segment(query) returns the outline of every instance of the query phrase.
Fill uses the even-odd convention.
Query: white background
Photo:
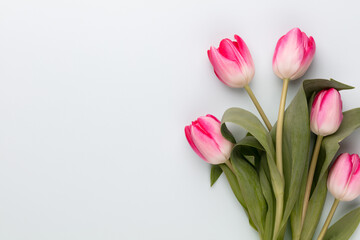
[[[186,141],[183,128],[198,116],[210,113],[220,118],[227,108],[237,106],[256,112],[246,93],[242,90],[229,88],[216,79],[205,52],[211,45],[218,46],[220,39],[238,34],[248,43],[256,67],[256,74],[251,86],[273,124],[276,120],[282,82],[272,72],[271,62],[276,40],[296,25],[316,40],[317,50],[314,62],[304,78],[333,78],[358,88],[343,93],[344,111],[360,105],[360,83],[359,79],[360,57],[360,28],[359,5],[354,1],[246,1],[212,0],[142,1],[78,0],[40,1],[1,0],[0,5],[0,240],[61,240],[65,239],[110,240],[160,240],[179,239],[214,240],[257,239],[257,234],[248,225],[246,216],[233,195],[224,176],[211,189],[209,185],[210,167],[193,152]],[[358,130],[342,144],[342,151],[360,152],[360,133]],[[335,220],[360,203],[357,199],[350,203],[342,203],[335,216]],[[287,103],[292,99],[303,79],[290,83]],[[324,212],[328,212],[332,199],[329,195]],[[360,239],[358,230],[351,239]]]

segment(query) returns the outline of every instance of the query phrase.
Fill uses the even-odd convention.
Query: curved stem
[[[315,171],[317,163],[319,153],[323,137],[324,136],[318,135],[317,138],[315,146],[312,157],[311,164],[309,170],[306,186],[303,205],[302,217],[301,228],[303,226],[306,215],[306,213],[308,206],[309,199]]]
[[[278,237],[280,231],[280,227],[282,219],[283,211],[283,202],[284,194],[282,193],[280,194],[278,194],[278,198],[276,198],[276,207],[275,218],[274,229],[273,236],[273,240],[276,240]]]
[[[283,82],[283,86],[282,90],[280,103],[278,117],[276,133],[276,159],[277,167],[280,173],[281,177],[283,177],[283,171],[282,152],[282,141],[284,114],[286,99],[287,92],[289,81],[289,79],[284,79]]]
[[[289,79],[284,79],[283,82],[283,87],[281,95],[277,125],[276,134],[276,164],[281,177],[283,180],[283,172],[282,151],[282,138],[283,128],[284,114],[286,99],[287,91],[288,87]],[[284,199],[284,195],[282,192],[276,199],[276,210],[274,228],[273,240],[276,240],[280,230],[281,220],[282,222],[283,209]]]
[[[266,115],[263,110],[256,98],[249,85],[244,86],[244,87],[254,104],[263,120],[265,124],[269,131],[272,129],[272,126]]]
[[[341,200],[335,199],[328,216],[320,233],[318,237],[318,240],[322,240],[324,237],[327,230],[332,219],[338,205],[340,201]]]

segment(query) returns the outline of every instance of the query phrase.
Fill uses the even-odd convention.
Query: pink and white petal
[[[334,197],[341,200],[345,194],[347,185],[352,172],[352,161],[350,156],[348,153],[344,153],[339,156],[336,160],[333,166],[332,166],[328,177],[327,184],[329,190]]]
[[[227,160],[222,153],[219,148],[217,144],[211,136],[205,132],[204,131],[198,124],[194,124],[192,128],[191,129],[191,133],[193,140],[194,143],[197,148],[207,160],[209,162],[213,164],[219,164],[224,162]]]
[[[232,41],[231,40],[226,38],[227,39],[224,39],[220,42],[218,50],[221,55],[228,59],[232,61],[237,61],[238,57],[238,56],[235,55],[238,54],[238,50],[236,49],[234,49],[234,45]]]
[[[314,39],[311,37],[309,38],[308,38],[304,44],[304,56],[301,64],[300,71],[297,72],[295,76],[292,77],[295,79],[302,77],[308,69],[310,65],[312,62],[315,52],[316,48]]]
[[[189,125],[191,126],[186,126],[185,128],[185,132],[186,138],[192,148],[197,155],[201,157],[201,158],[207,162],[208,162],[204,156],[202,154],[197,148],[194,143],[191,135],[191,127],[193,126]]]
[[[239,51],[246,63],[250,68],[254,68],[254,65],[252,57],[250,52],[244,40],[237,35],[234,35],[235,41],[236,39],[236,44],[234,44],[238,49]]]
[[[310,65],[314,56],[316,49],[316,45],[314,40],[311,36],[307,39],[306,44],[304,44],[304,50],[305,52],[303,60],[302,65]]]
[[[234,144],[227,140],[225,140],[221,146],[221,150],[226,160],[228,160],[230,157]]]
[[[319,127],[319,131],[325,136],[332,134],[337,131],[341,123],[343,117],[342,110],[342,103],[340,94],[337,90],[333,89],[326,90],[321,100],[319,112],[317,118],[317,123]]]
[[[200,127],[210,135],[217,143],[220,142],[222,137],[220,129],[221,125],[221,123],[213,118],[212,117],[202,116],[198,118],[197,121]]]
[[[225,82],[216,72],[214,69],[214,72],[218,79],[223,83],[228,86],[231,86]]]
[[[251,67],[247,65],[243,65],[241,68],[242,74],[243,72],[242,76],[242,80],[238,82],[240,82],[243,83],[241,87],[243,87],[248,84],[249,84],[252,79],[253,79],[255,72],[255,71],[254,67]]]
[[[229,157],[233,144],[223,137],[221,133],[221,125],[220,121],[215,118],[215,117],[211,115],[207,115],[206,117],[202,117],[198,118],[198,122],[203,129],[208,133],[210,134],[217,144],[220,150],[224,155],[225,156]]]
[[[219,53],[228,59],[232,61],[233,61],[237,62],[239,66],[241,66],[248,63],[246,61],[232,41],[228,39],[225,39],[221,41],[218,49]]]
[[[314,102],[313,100],[310,116],[310,125],[311,131],[315,133],[315,134],[319,134],[319,127],[317,123],[317,118],[320,108],[321,100],[323,96],[325,93],[324,89],[323,91],[320,91],[315,97]]]
[[[347,187],[346,192],[342,199],[344,201],[351,201],[358,197],[360,194],[360,159],[358,155],[356,154],[352,154],[351,156],[353,165],[352,174]]]
[[[282,42],[286,40],[283,39],[288,37],[285,35],[281,37],[278,41],[276,45],[273,57],[272,63],[275,64],[276,62],[277,55],[279,51],[280,46],[284,43]]]
[[[206,117],[212,118],[214,120],[220,124],[221,124],[221,121],[214,116],[210,114],[207,114]]]
[[[286,36],[282,36],[278,41],[276,47],[275,46],[275,51],[273,57],[272,64],[274,73],[280,78],[283,79],[285,78],[279,70],[277,59],[277,56],[279,48],[283,40]]]
[[[237,77],[242,74],[241,70],[237,62],[233,61],[230,60],[221,55],[217,49],[211,46],[209,54],[209,59],[212,64],[217,75],[226,85],[233,87],[237,87],[236,85],[234,86],[234,78],[236,82]]]
[[[278,69],[282,76],[287,77],[285,78],[296,79],[292,77],[294,77],[299,70],[304,55],[302,39],[302,32],[297,28],[296,28],[289,31],[281,40],[277,49],[276,64],[278,65]]]

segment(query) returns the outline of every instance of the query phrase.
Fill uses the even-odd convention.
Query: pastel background
[[[206,53],[210,45],[217,45],[220,39],[238,34],[245,40],[252,54],[256,70],[251,86],[273,124],[276,120],[282,82],[273,74],[271,62],[276,40],[296,25],[316,40],[317,50],[313,63],[304,77],[289,84],[288,104],[305,78],[332,78],[357,87],[355,90],[341,92],[345,110],[360,106],[360,44],[360,31],[359,2],[353,1],[305,0],[301,1],[187,0],[166,1],[78,0],[47,1],[43,0],[2,0],[0,4],[0,240],[78,240],[182,240],[186,239],[215,240],[257,239],[257,235],[249,226],[245,214],[232,194],[227,182],[223,176],[211,189],[209,185],[210,167],[192,151],[184,136],[184,126],[199,116],[210,113],[220,118],[228,107],[239,106],[258,114],[244,90],[232,89],[221,83],[214,74]],[[342,143],[342,152],[360,153],[360,130]],[[360,204],[358,200],[340,205],[334,220]],[[324,212],[328,212],[333,199],[329,195]],[[351,239],[360,239],[360,231],[356,231]],[[326,219],[323,215],[320,224]]]

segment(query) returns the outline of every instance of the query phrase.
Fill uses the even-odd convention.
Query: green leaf
[[[244,159],[245,159],[250,163],[257,169],[260,161],[260,156],[257,150],[253,148],[245,146],[239,146],[239,147],[241,150],[242,155]]]
[[[255,137],[251,136],[246,136],[238,142],[235,146],[235,147],[238,146],[246,146],[254,148],[259,150],[264,151],[264,149],[261,144],[257,141]]]
[[[306,183],[308,174],[309,162],[308,157],[309,141],[310,137],[306,140],[306,144],[303,146],[305,150],[301,154],[301,148],[297,148],[298,144],[296,144],[296,134],[302,134],[305,140],[305,133],[296,133],[296,129],[292,134],[292,138],[287,136],[288,130],[284,129],[284,154],[284,173],[287,184],[291,178],[290,185],[286,187],[285,195],[287,196],[286,208],[284,214],[285,219],[292,205],[294,200],[296,205],[293,205],[291,216],[291,223],[293,239],[297,240],[301,237],[305,239],[311,239],[320,218],[322,206],[318,205],[321,209],[315,209],[314,211],[310,210],[310,205],[307,211],[307,215],[311,215],[311,218],[306,217],[304,225],[304,231],[306,232],[301,235],[301,219]],[[309,126],[309,114],[313,97],[319,91],[324,89],[333,88],[340,90],[354,88],[331,79],[330,80],[322,79],[312,79],[310,80],[304,80],[303,86],[289,106],[287,112],[291,108],[293,103],[301,101],[303,103],[298,106],[302,108],[302,110],[297,112],[295,107],[293,117],[301,117],[301,114],[306,115],[307,120],[303,119],[301,120]],[[319,184],[316,188],[316,193],[319,197],[319,201],[322,205],[326,195],[326,182],[319,180]],[[290,119],[288,127],[291,127],[295,123],[296,119]],[[312,204],[315,204],[314,199],[311,195]],[[293,177],[293,171],[296,171],[295,175]],[[321,162],[320,155],[318,162]],[[296,155],[297,151],[301,155]],[[287,157],[291,157],[289,162]],[[323,173],[325,175],[327,167]],[[310,220],[310,225],[306,222]],[[306,226],[311,226],[305,230]],[[302,168],[303,173],[299,172]],[[295,189],[298,193],[294,193]],[[297,200],[293,198],[297,196]]]
[[[222,165],[219,165],[226,176],[233,192],[240,204],[247,210],[247,208],[241,191],[240,188],[237,177],[234,174],[225,164],[220,164]]]
[[[302,211],[304,202],[303,201],[305,194],[305,188],[307,180],[308,172],[304,170],[303,178],[302,176],[299,198],[294,207],[291,214],[291,221],[292,239],[295,240],[299,240],[301,236],[302,229],[300,228],[302,219]],[[308,160],[305,166],[305,169],[309,169],[308,168],[310,164]]]
[[[326,79],[311,79],[307,80],[304,80],[303,83],[303,87],[307,96],[307,98],[310,98],[313,93],[324,89],[334,88],[338,90],[338,91],[343,90],[349,89],[353,89],[354,87],[344,84],[333,79],[328,80]]]
[[[242,156],[247,160],[254,166],[255,166],[257,169],[260,161],[260,155],[258,150],[263,151],[264,151],[263,147],[260,144],[253,136],[246,136],[242,139],[234,146],[233,151],[240,152],[241,152]]]
[[[267,163],[266,154],[262,154],[261,161],[259,173],[261,188],[264,196],[267,203],[267,211],[265,221],[263,237],[262,239],[265,240],[271,240],[273,236],[274,221],[275,215],[275,198],[272,190],[271,185],[270,175]]]
[[[310,240],[312,239],[317,226],[320,219],[326,197],[327,191],[327,183],[326,185],[327,179],[323,178],[319,183],[315,189],[309,201],[307,212],[304,223],[303,229],[301,235],[301,240]]]
[[[248,216],[250,225],[257,231],[258,231],[255,225],[248,212],[247,206],[246,206],[244,198],[241,190],[239,184],[237,177],[234,174],[225,164],[221,164],[220,167],[225,174],[232,190],[237,199],[244,209],[244,210],[247,215]]]
[[[222,124],[221,127],[221,132],[224,138],[225,138],[229,141],[235,144],[236,142],[236,141],[233,135],[232,134],[228,129],[225,124]]]
[[[327,231],[324,237],[324,240],[348,240],[354,232],[359,224],[360,220],[360,207],[358,208],[353,210],[347,214],[330,227]]]
[[[222,120],[223,126],[226,122],[230,122],[238,125],[242,127],[250,133],[261,145],[267,154],[268,164],[270,170],[271,176],[271,180],[275,195],[276,196],[281,195],[284,188],[284,181],[281,176],[276,166],[275,161],[275,151],[271,136],[269,132],[265,128],[257,117],[250,112],[240,108],[230,108],[223,114]]]
[[[283,131],[283,155],[284,175],[286,184],[285,185],[285,206],[282,223],[281,227],[285,227],[286,224],[295,204],[299,197],[299,190],[301,186],[301,182],[305,167],[308,160],[310,140],[309,113],[307,100],[305,92],[303,88],[300,88],[297,94],[290,104],[285,112]]]
[[[226,110],[222,118],[222,125],[224,125],[224,123],[229,122],[236,124],[242,127],[246,130],[253,136],[257,139],[257,140],[267,152],[269,152],[273,155],[275,155],[275,150],[273,144],[269,140],[267,136],[267,131],[260,121],[255,115],[248,111],[240,108],[231,108],[227,110]]]
[[[238,179],[239,185],[243,195],[249,214],[255,225],[261,234],[263,233],[266,214],[267,209],[267,205],[264,197],[262,191],[259,178],[256,171],[254,167],[244,159],[242,157],[240,152],[233,151],[231,155],[231,161],[233,165]]]
[[[354,109],[344,113],[344,118],[341,125],[339,129],[335,134],[325,137],[323,140],[320,152],[318,159],[318,165],[323,167],[317,167],[314,179],[314,182],[319,182],[328,168],[337,151],[340,147],[338,143],[351,134],[360,125],[359,110]],[[312,79],[308,80],[304,80],[303,85],[304,90],[308,99],[318,91],[323,89],[334,88],[340,91],[341,90],[353,89],[354,87],[341,83],[332,79],[328,80],[324,79]],[[312,108],[310,104],[309,109]]]
[[[211,170],[210,178],[211,184],[212,187],[214,184],[220,176],[222,173],[223,172],[220,166],[218,165],[212,165]]]

